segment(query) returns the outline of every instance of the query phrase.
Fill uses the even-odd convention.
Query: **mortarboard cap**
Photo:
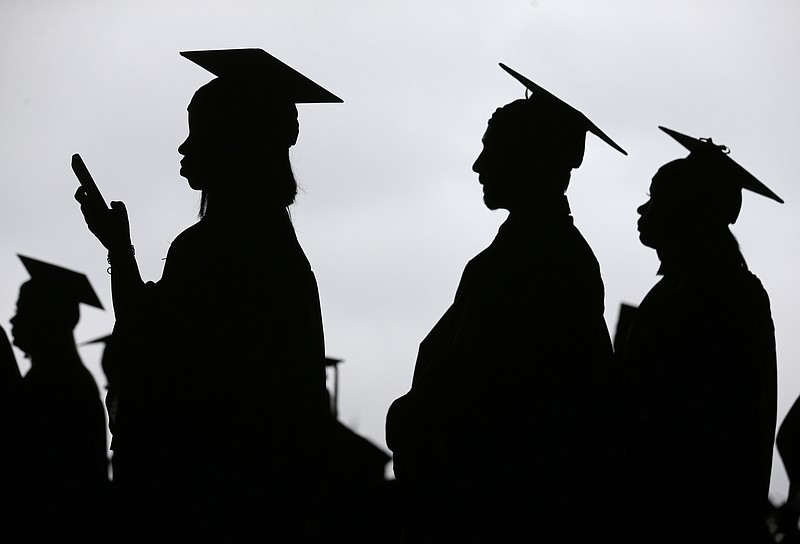
[[[268,96],[284,99],[292,103],[343,103],[341,99],[263,50],[256,48],[246,48],[244,49],[230,49],[189,51],[179,52],[182,56],[210,72],[222,80],[241,83],[249,87],[263,87]]]
[[[735,184],[740,188],[746,189],[781,203],[785,202],[751,174],[729,157],[729,151],[727,147],[714,144],[711,138],[694,138],[659,125],[661,130],[670,136],[690,151],[690,156],[696,157],[712,162],[712,167],[719,172],[723,179]]]
[[[109,334],[94,339],[86,341],[81,344],[83,346],[97,344],[107,344],[111,341],[113,334]]]
[[[551,101],[557,107],[562,108],[568,112],[567,117],[573,118],[569,122],[579,125],[579,128],[594,134],[613,148],[627,156],[627,152],[612,140],[581,112],[571,106],[543,88],[502,63],[499,63],[500,67],[521,83],[535,96],[539,98]]]
[[[50,290],[67,299],[74,300],[75,303],[84,303],[102,309],[104,309],[96,293],[92,287],[86,275],[51,264],[40,261],[26,256],[18,255],[24,266],[30,275],[33,282],[44,285]]]

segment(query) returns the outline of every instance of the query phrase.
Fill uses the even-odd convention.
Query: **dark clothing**
[[[798,520],[800,516],[800,399],[795,401],[779,427],[776,438],[776,446],[779,453],[789,481],[788,497],[785,503],[778,507],[774,507],[770,516],[771,530],[784,535],[782,543],[787,544],[797,544],[800,540],[800,529],[798,529]]]
[[[4,329],[0,326],[0,435],[8,436],[9,430],[7,426],[14,417],[14,398],[21,384],[21,375],[10,343]]]
[[[548,542],[571,541],[568,535],[585,527],[593,489],[593,409],[596,382],[612,350],[603,316],[604,290],[597,259],[574,225],[565,199],[556,206],[525,217],[509,216],[491,245],[466,265],[454,302],[420,346],[411,391],[393,403],[387,421],[387,443],[394,452],[397,480],[406,487],[410,509],[406,540],[416,542],[514,541],[539,537]]]
[[[784,466],[790,483],[789,492],[789,502],[800,494],[800,399],[796,399],[794,403],[785,417],[779,428],[776,440],[776,445]]]
[[[21,378],[18,366],[10,343],[6,334],[5,330],[0,327],[0,422],[5,413],[5,404],[9,399],[19,385]]]
[[[119,397],[114,432],[115,479],[124,491],[145,496],[140,506],[147,508],[153,494],[168,498],[157,516],[178,531],[196,530],[203,539],[216,529],[228,538],[296,531],[301,500],[306,508],[323,469],[327,412],[322,324],[316,281],[284,209],[270,215],[206,217],[183,233],[172,243],[161,281],[146,285],[138,314],[118,320],[114,335],[114,353],[125,354],[113,367]]]
[[[69,360],[45,367],[33,366],[21,381],[11,404],[13,413],[3,451],[4,496],[16,506],[15,515],[9,517],[4,525],[10,536],[12,525],[18,537],[33,541],[54,541],[58,539],[91,542],[98,540],[103,520],[101,512],[108,482],[105,413],[94,378],[79,360]]]
[[[677,270],[669,270],[641,303],[623,356],[627,406],[627,454],[625,461],[631,542],[691,543],[695,542],[762,543],[770,475],[776,410],[776,360],[774,334],[768,297],[759,280],[735,259],[717,256]]]

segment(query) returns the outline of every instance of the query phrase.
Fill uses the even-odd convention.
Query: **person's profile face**
[[[640,241],[646,246],[655,249],[661,249],[671,241],[685,236],[690,229],[691,222],[684,212],[686,207],[682,205],[681,185],[678,180],[672,179],[658,171],[653,178],[650,187],[648,200],[636,209],[640,216],[637,223]]]
[[[281,157],[285,160],[289,143],[274,138],[275,128],[260,110],[247,107],[247,103],[232,105],[211,92],[197,92],[188,109],[188,120],[189,134],[177,150],[182,155],[180,175],[186,178],[191,188],[198,190],[234,188],[238,180],[252,178],[255,173],[260,175],[261,170],[270,168],[273,160]],[[297,134],[296,110],[292,110],[293,115],[294,140]]]
[[[497,129],[489,125],[482,139],[483,146],[482,150],[472,166],[472,170],[479,175],[479,182],[483,188],[483,199],[486,206],[491,210],[500,209],[508,209],[514,203],[514,183],[516,179],[514,172],[512,158],[506,146],[504,146]]]
[[[648,195],[648,200],[637,208],[637,213],[639,214],[639,218],[637,222],[637,229],[639,233],[639,238],[642,244],[649,247],[655,247],[652,233],[653,227],[652,229],[653,222],[652,217],[657,216],[658,212],[650,211],[653,209],[658,210],[658,206],[653,206],[652,188]]]
[[[224,142],[221,138],[221,130],[213,121],[213,117],[208,110],[190,105],[188,112],[189,133],[186,139],[178,148],[179,153],[183,155],[181,162],[180,175],[186,178],[191,188],[197,190],[205,190],[209,189],[214,180],[222,174],[220,155],[224,152]]]
[[[37,325],[35,321],[35,312],[32,308],[30,290],[25,283],[21,288],[17,302],[15,315],[10,319],[11,329],[12,343],[25,353],[28,354],[36,341],[35,336]]]

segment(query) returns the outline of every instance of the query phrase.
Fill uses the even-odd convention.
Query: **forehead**
[[[505,147],[516,144],[524,143],[530,139],[521,137],[520,132],[515,130],[509,130],[508,126],[494,124],[490,122],[485,130],[481,139],[484,146],[495,147]]]
[[[47,291],[43,286],[32,280],[29,280],[20,287],[17,303],[17,309],[20,310],[36,309],[46,305],[46,302],[49,297]]]
[[[698,179],[697,173],[685,159],[677,159],[666,164],[660,167],[652,178],[651,189],[674,192],[685,191],[689,192],[693,184],[697,190],[704,180]]]
[[[709,169],[702,163],[687,159],[678,159],[661,167],[654,176],[650,188],[650,196],[655,198],[660,202],[676,206],[685,213],[696,213],[700,211],[705,218],[727,224],[735,222],[741,207],[741,189],[730,182],[713,169]]]
[[[658,170],[651,179],[650,186],[650,193],[660,193],[668,183],[668,178],[660,174],[661,170]]]

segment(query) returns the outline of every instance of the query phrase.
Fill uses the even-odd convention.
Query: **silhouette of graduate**
[[[396,479],[406,487],[408,510],[405,537],[408,542],[468,542],[572,541],[587,523],[577,496],[589,504],[592,487],[590,438],[588,433],[594,382],[611,356],[611,343],[604,319],[604,288],[597,260],[573,222],[565,192],[573,169],[582,163],[587,130],[624,152],[581,113],[503,64],[499,65],[532,92],[529,98],[517,100],[494,111],[483,138],[483,149],[474,164],[488,209],[508,209],[509,215],[492,244],[466,265],[453,303],[420,345],[411,390],[392,404],[387,419],[387,443],[393,451]]]
[[[762,542],[765,536],[764,518],[770,475],[776,412],[776,361],[774,331],[768,296],[758,279],[749,270],[730,228],[740,214],[743,188],[782,203],[779,197],[729,157],[727,148],[715,144],[711,139],[698,139],[661,127],[661,129],[690,151],[688,156],[663,165],[652,179],[648,201],[639,208],[638,228],[641,242],[658,253],[661,279],[641,302],[623,353],[628,423],[626,468],[628,474],[631,521],[630,542],[709,542],[744,543]]]
[[[108,480],[105,414],[95,380],[83,364],[76,347],[73,330],[79,320],[79,304],[83,303],[102,309],[102,305],[85,275],[28,257],[19,256],[32,278],[21,286],[15,316],[11,319],[13,343],[30,358],[30,369],[16,388],[11,398],[7,432],[4,436],[4,492],[8,502],[15,503],[15,511],[4,523],[4,534],[13,534],[9,522],[29,541],[53,541],[60,540],[91,541],[97,537],[102,518],[100,511]]]
[[[195,93],[188,108],[189,135],[177,150],[183,155],[180,172],[194,190],[201,191],[201,219],[178,236],[169,249],[162,278],[156,283],[142,283],[131,244],[125,206],[117,201],[110,210],[93,205],[81,188],[76,194],[89,227],[109,251],[113,297],[117,320],[114,331],[114,370],[118,399],[113,445],[116,475],[124,503],[120,510],[128,513],[127,531],[141,531],[140,515],[169,538],[236,539],[271,538],[275,541],[302,540],[314,492],[323,472],[327,412],[322,321],[315,277],[295,235],[287,207],[294,202],[297,189],[288,154],[298,137],[297,103],[342,102],[337,97],[259,48],[181,52],[182,56],[218,76]]]

